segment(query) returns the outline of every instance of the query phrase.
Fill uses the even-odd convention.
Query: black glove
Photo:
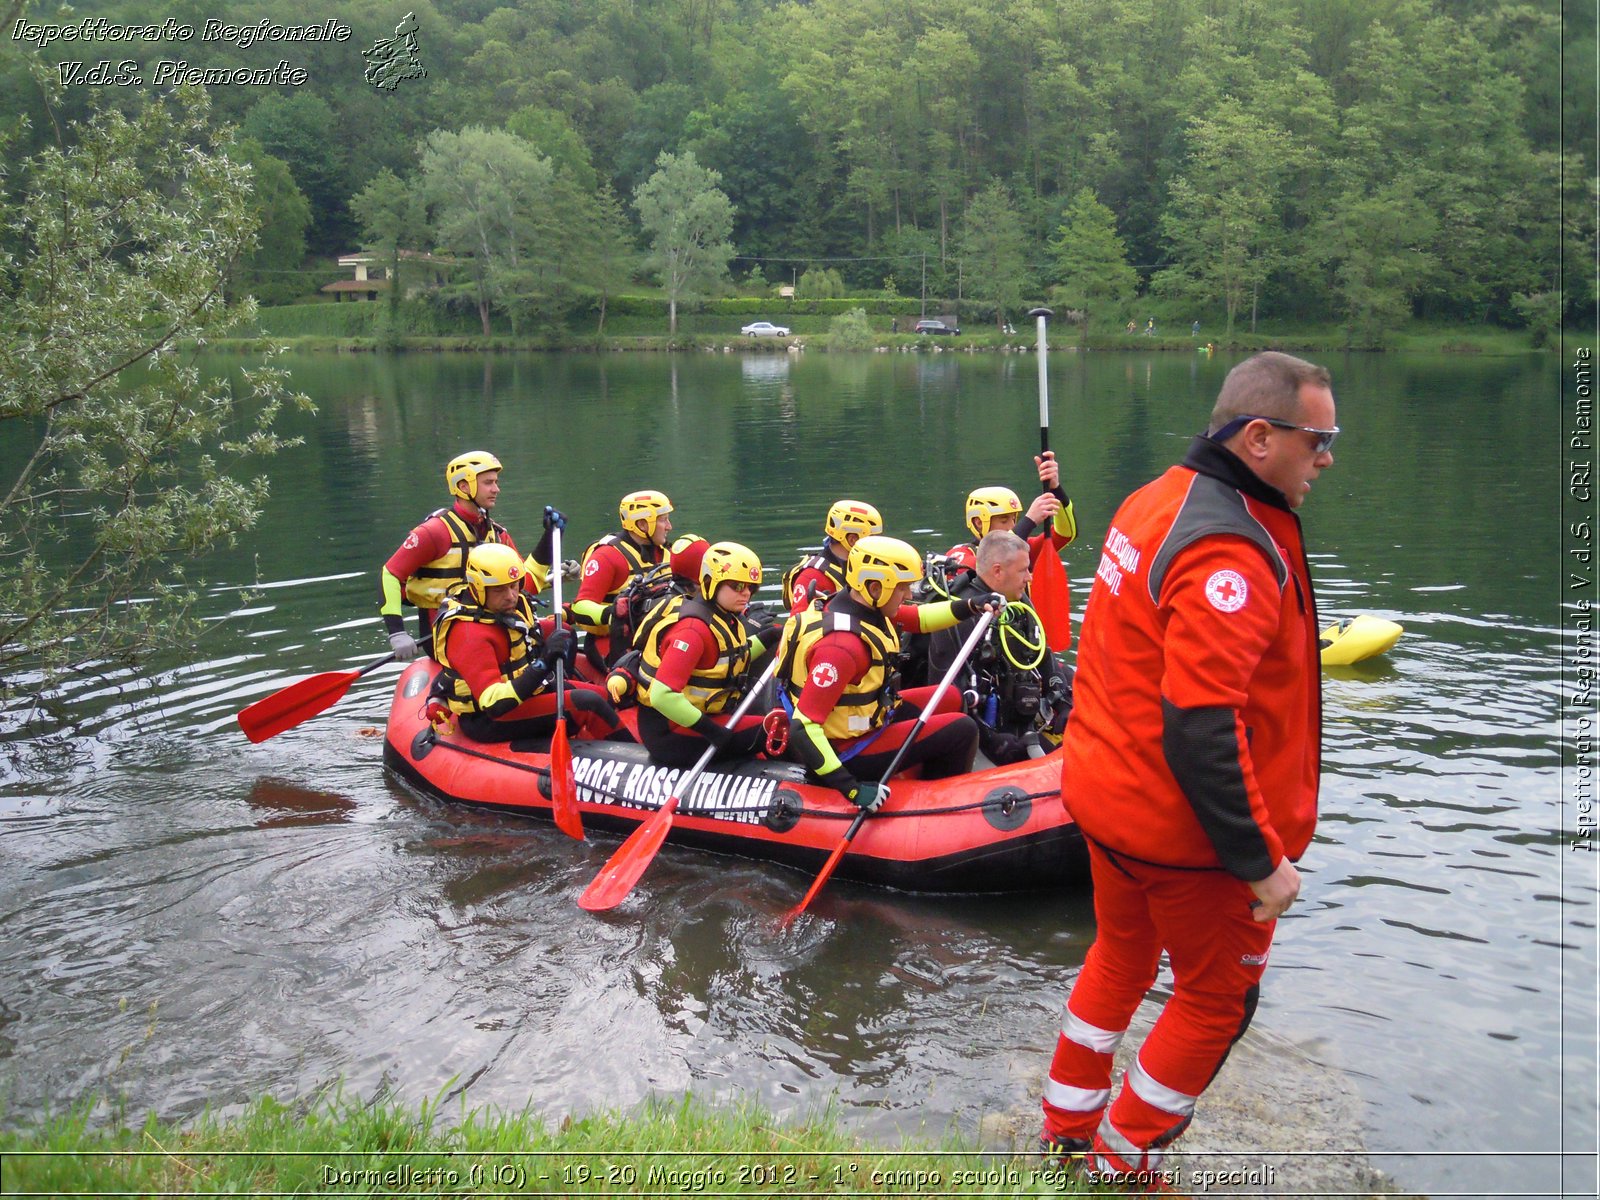
[[[563,513],[551,506],[546,505],[544,509],[543,520],[543,526],[546,531],[554,529],[565,529],[567,520]]]
[[[880,782],[864,782],[856,784],[845,797],[866,812],[875,812],[889,797],[889,786]]]
[[[752,636],[769,652],[782,638],[785,626],[783,618],[775,617],[771,621],[760,626],[754,630]]]
[[[511,679],[514,693],[520,701],[526,701],[538,693],[550,679],[551,669],[543,662],[535,660],[530,662]]]
[[[719,724],[708,715],[703,714],[692,727],[693,731],[700,735],[710,742],[719,749],[725,748],[732,739],[732,732]]]
[[[553,670],[558,661],[563,661],[569,671],[575,665],[576,645],[576,637],[570,629],[563,627],[552,631],[546,640],[541,658]]]
[[[1003,609],[1007,602],[1004,596],[996,592],[989,592],[975,596],[958,598],[952,602],[952,610],[959,620],[964,620],[975,615],[979,610],[989,607],[998,612]],[[964,606],[965,611],[961,611]]]

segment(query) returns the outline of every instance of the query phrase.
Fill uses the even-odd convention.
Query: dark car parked
[[[918,334],[943,335],[956,335],[960,333],[959,328],[937,319],[924,319],[918,321],[914,327],[914,332]]]

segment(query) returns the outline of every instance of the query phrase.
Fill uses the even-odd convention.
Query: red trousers
[[[1099,1169],[1118,1172],[1151,1170],[1162,1160],[1161,1150],[1187,1128],[1196,1103],[1252,1017],[1276,922],[1256,923],[1249,906],[1254,897],[1247,885],[1220,870],[1183,870],[1145,865],[1090,843],[1097,934],[1070,994],[1043,1098],[1044,1136],[1057,1141],[1092,1138]],[[1138,1006],[1154,982],[1161,951],[1167,951],[1174,979],[1173,993],[1126,1073],[1116,1103],[1111,1103],[1113,1056]]]

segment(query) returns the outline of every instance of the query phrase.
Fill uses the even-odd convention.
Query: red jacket
[[[1063,767],[1063,800],[1086,835],[1110,849],[1147,862],[1189,868],[1223,868],[1246,882],[1266,878],[1285,856],[1296,860],[1308,846],[1316,821],[1321,729],[1320,666],[1315,602],[1299,521],[1280,493],[1263,482],[1229,451],[1200,437],[1182,463],[1127,498],[1112,520],[1084,617]]]

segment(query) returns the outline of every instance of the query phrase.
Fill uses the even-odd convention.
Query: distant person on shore
[[[1289,355],[1269,351],[1240,362],[1225,378],[1205,434],[1192,440],[1183,462],[1126,498],[1111,522],[1079,639],[1074,703],[1065,738],[1061,794],[1089,846],[1097,933],[1067,1001],[1043,1096],[1045,1156],[1107,1182],[1135,1182],[1160,1168],[1165,1148],[1189,1126],[1198,1100],[1252,1019],[1278,919],[1298,898],[1302,881],[1294,863],[1309,846],[1316,825],[1321,733],[1318,623],[1302,529],[1296,513],[1320,474],[1333,465],[1336,407],[1327,370]],[[1153,984],[1164,951],[1172,968],[1172,995],[1131,1062],[1113,1103],[1113,1058],[1136,1010]]]
[[[441,604],[433,635],[433,655],[442,667],[430,695],[430,709],[439,704],[457,716],[462,732],[475,741],[494,743],[553,734],[556,724],[555,665],[572,662],[576,638],[570,629],[554,629],[555,617],[537,620],[522,582],[528,573],[519,555],[509,545],[485,544],[471,550],[464,583],[453,587]],[[576,736],[589,739],[605,738],[620,730],[619,716],[601,688],[576,680],[567,672],[563,688],[565,705],[574,718]]]
[[[469,553],[475,545],[490,543],[516,547],[507,530],[490,518],[500,489],[501,462],[488,451],[468,451],[451,460],[445,468],[445,480],[453,503],[432,513],[413,529],[380,570],[381,613],[397,661],[410,662],[431,643],[431,629],[435,614],[448,588],[464,580]],[[565,525],[565,518],[557,509],[545,507],[544,536],[526,561],[522,584],[533,595],[545,587],[551,560],[551,530]],[[403,604],[417,607],[419,630],[416,639],[404,631]]]
[[[596,680],[603,680],[609,668],[627,647],[612,644],[611,627],[615,599],[631,579],[666,559],[664,547],[672,526],[670,515],[674,510],[668,497],[659,491],[643,490],[628,493],[619,503],[620,532],[609,534],[588,547],[581,564],[579,591],[569,607],[573,625],[585,634],[583,652]]]
[[[1136,321],[1133,319],[1129,319],[1125,328],[1125,332],[1129,335],[1134,335],[1137,331]]]
[[[1191,331],[1191,336],[1194,337],[1198,336],[1200,329],[1200,321],[1197,319],[1192,322]]]
[[[827,598],[845,586],[845,570],[850,549],[861,537],[882,534],[885,525],[876,507],[861,501],[844,499],[836,501],[827,512],[824,525],[825,541],[820,552],[802,559],[785,574],[782,585],[784,597],[792,612],[798,612],[815,598]]]
[[[1155,323],[1152,315],[1147,321],[1144,331],[1144,336],[1154,336],[1155,332]]]

